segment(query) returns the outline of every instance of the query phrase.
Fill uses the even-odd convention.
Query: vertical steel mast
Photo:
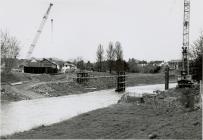
[[[190,19],[190,0],[184,0],[184,15],[183,30],[183,40],[182,55],[183,58],[182,63],[183,67],[182,65],[182,71],[185,75],[189,75],[189,62],[188,58],[189,42],[189,35]]]
[[[184,12],[183,29],[183,38],[182,55],[182,65],[181,76],[182,77],[178,78],[178,86],[181,87],[192,87],[193,84],[191,74],[190,76],[189,69],[189,60],[188,56],[189,46],[189,35],[190,19],[190,0],[184,0]]]

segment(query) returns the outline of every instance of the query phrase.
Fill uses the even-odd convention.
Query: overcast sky
[[[50,2],[54,4],[51,10],[49,17],[38,42],[33,52],[32,57],[42,58],[43,57],[56,57],[66,60],[81,57],[87,60],[95,61],[97,48],[100,42],[104,47],[105,50],[108,46],[109,41],[115,42],[117,41],[121,42],[125,59],[132,58],[143,60],[164,60],[181,59],[183,11],[183,4],[184,0],[0,0],[0,30],[7,31],[21,41],[21,50],[20,57],[23,58],[25,57],[32,41],[35,35],[42,18],[48,7]],[[197,39],[203,29],[203,0],[191,0],[191,8],[190,41],[191,42]],[[53,17],[53,41],[51,38],[51,20]]]

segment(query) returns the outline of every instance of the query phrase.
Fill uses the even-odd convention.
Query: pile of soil
[[[10,86],[5,85],[1,85],[1,102],[3,103],[4,102],[13,101],[17,101],[29,99],[29,98],[26,97],[22,95],[20,95],[16,93],[12,90]]]
[[[53,97],[61,96],[66,95],[77,94],[87,92],[91,90],[84,89],[86,88],[82,85],[78,84],[77,83],[72,81],[73,82],[55,82],[47,83],[32,87],[31,90],[37,93],[43,94],[46,95]]]
[[[31,77],[26,74],[18,72],[7,73],[1,72],[1,84],[4,83],[11,83],[23,81],[31,80]]]
[[[30,74],[31,79],[34,81],[46,82],[53,81],[66,80],[66,75],[64,74],[58,74],[54,75],[46,74]]]

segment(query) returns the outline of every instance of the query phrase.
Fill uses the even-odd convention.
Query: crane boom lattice
[[[189,36],[190,20],[190,0],[184,0],[184,11],[183,28],[183,38],[182,55],[182,65],[181,76],[178,80],[178,86],[181,87],[191,87],[193,84],[189,70],[189,60],[188,56],[189,46]]]
[[[182,51],[183,55],[183,71],[187,72],[185,73],[188,74],[189,74],[189,62],[188,58],[189,42],[189,35],[190,19],[190,0],[184,0],[184,15],[183,30],[183,53]]]
[[[46,15],[44,15],[39,27],[35,36],[32,42],[27,55],[26,58],[29,59],[30,59],[32,53],[36,45],[38,40],[39,40],[40,35],[42,32],[44,26],[48,18],[48,16],[50,12],[51,8],[53,5],[51,2],[50,4],[45,14]]]

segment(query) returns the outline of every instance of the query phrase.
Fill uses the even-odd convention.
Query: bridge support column
[[[168,90],[169,88],[169,68],[170,67],[166,66],[165,71],[165,90]]]
[[[117,82],[117,87],[115,91],[118,92],[124,92],[125,90],[126,77],[125,72],[118,72],[117,75],[118,73]]]

